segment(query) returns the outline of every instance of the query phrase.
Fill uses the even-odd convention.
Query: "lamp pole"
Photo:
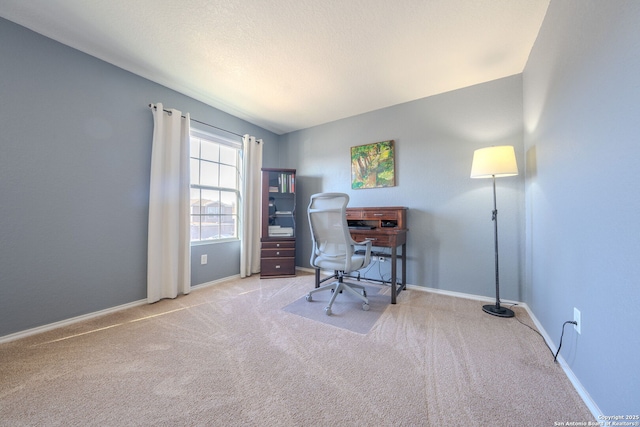
[[[499,286],[499,272],[498,239],[498,214],[496,198],[496,186],[495,175],[492,175],[493,187],[493,195],[494,207],[492,213],[492,220],[494,223],[494,237],[495,259],[495,272],[496,294],[496,301],[495,305],[483,305],[483,311],[496,316],[503,317],[514,317],[515,313],[511,310],[500,306]]]

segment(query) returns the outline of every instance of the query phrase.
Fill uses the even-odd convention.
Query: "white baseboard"
[[[586,405],[596,420],[601,420],[604,414],[593,400],[587,391],[583,386],[561,354],[558,354],[557,361],[560,365],[570,381]],[[547,333],[529,307],[526,303],[519,304],[524,307],[543,337],[545,341],[550,348],[557,348]]]
[[[55,329],[109,314],[141,305],[147,304],[147,299],[143,299],[121,305],[60,321],[18,332],[0,337],[0,344],[16,340]],[[236,279],[240,277],[240,274],[190,287],[194,290],[214,285],[227,281]]]
[[[495,298],[488,297],[470,294],[458,292],[425,287],[421,286],[413,285],[407,285],[407,289],[430,292],[433,293],[461,298],[470,299],[485,302],[494,302]],[[501,302],[507,304],[513,304],[522,305],[522,303],[516,301],[506,300],[501,300]]]
[[[65,326],[88,320],[130,308],[146,304],[148,300],[144,299],[98,311],[56,322],[30,329],[0,337],[0,344],[12,341],[48,331]]]
[[[602,412],[566,362],[560,354],[557,359],[565,374],[593,416],[597,420],[601,420]],[[493,302],[495,299],[482,296],[442,290],[420,286],[411,285],[407,285],[407,289],[428,292],[475,300]],[[533,321],[536,327],[542,336],[549,348],[556,348],[555,344],[531,310],[529,306],[525,303],[513,301],[501,300],[502,303],[509,304],[515,304],[525,309]]]
[[[190,290],[195,290],[199,289],[204,288],[226,282],[232,280],[238,279],[241,277],[240,274],[236,274],[238,275],[235,275],[212,281],[192,286]]]

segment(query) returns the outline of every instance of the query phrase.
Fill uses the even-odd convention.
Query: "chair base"
[[[366,294],[366,290],[364,286],[351,283],[343,282],[343,274],[338,274],[338,280],[326,285],[321,286],[310,291],[306,296],[306,301],[312,301],[312,294],[322,291],[329,290],[333,292],[328,305],[325,308],[325,312],[328,316],[332,314],[331,308],[338,294],[345,291],[355,296],[363,301],[362,307],[364,311],[368,311],[370,307]],[[362,293],[360,293],[355,289],[360,289]]]

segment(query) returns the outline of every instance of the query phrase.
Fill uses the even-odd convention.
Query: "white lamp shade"
[[[513,176],[518,175],[518,171],[514,147],[512,146],[493,146],[480,149],[474,151],[471,173],[470,178],[484,178]]]

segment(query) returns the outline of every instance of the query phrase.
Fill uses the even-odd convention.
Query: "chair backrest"
[[[353,241],[350,234],[346,218],[346,209],[349,199],[348,194],[338,193],[319,193],[311,196],[308,211],[308,215],[313,243],[313,247],[310,262],[312,266],[322,268],[322,261],[327,261],[334,265],[339,262],[344,264],[344,268],[337,269],[347,272],[351,271],[351,262],[354,250]]]

